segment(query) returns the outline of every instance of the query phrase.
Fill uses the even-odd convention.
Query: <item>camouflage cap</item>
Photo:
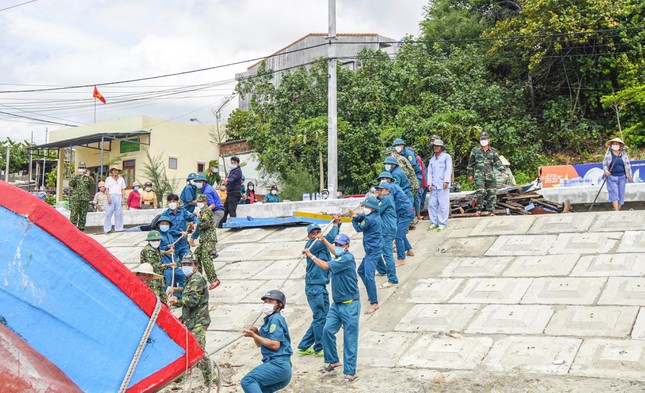
[[[81,161],[81,162],[78,163],[78,168],[86,168],[86,163]]]
[[[182,258],[182,262],[181,260],[182,265],[185,264],[189,264],[193,265],[197,262],[192,253],[186,253]]]
[[[480,135],[480,139],[490,139],[490,137],[488,133],[489,132],[482,132]]]
[[[437,134],[433,134],[430,139],[432,141],[439,139],[441,139],[441,137]]]
[[[196,199],[197,201],[202,202],[207,202],[208,200],[208,199],[207,195],[203,194],[199,195]]]

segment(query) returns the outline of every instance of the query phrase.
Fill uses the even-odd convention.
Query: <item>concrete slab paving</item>
[[[474,278],[466,281],[462,289],[455,294],[449,301],[449,303],[482,303],[517,304],[524,295],[532,280],[527,278],[495,278],[491,279],[479,278]]]
[[[145,239],[148,233],[149,232],[119,232],[117,233],[112,233],[108,235],[97,235],[97,240],[105,247],[143,247],[147,243]],[[99,240],[98,238],[102,238]]]
[[[477,224],[467,236],[516,235],[526,234],[529,229],[535,223],[535,217],[531,216],[500,216],[496,217],[492,217],[479,221]]]
[[[559,234],[549,250],[549,254],[597,254],[608,253],[613,250],[621,239],[623,234],[619,232],[611,232],[597,233],[567,233]]]
[[[490,337],[464,337],[459,339],[447,338],[434,338],[430,335],[423,335],[415,341],[405,355],[401,357],[397,365],[399,367],[427,368],[438,369],[461,370],[471,370],[478,366],[494,342]]]
[[[239,243],[235,244],[224,244],[221,249],[218,249],[219,254],[218,261],[231,262],[249,260],[251,260],[268,246],[268,244],[258,243]]]
[[[415,334],[396,333],[392,332],[388,333],[383,333],[368,331],[360,336],[360,349],[358,357],[358,364],[364,367],[369,366],[383,368],[394,368],[401,357],[407,352],[408,348],[417,337]]]
[[[645,253],[645,231],[625,231],[621,242],[617,251],[621,253]]]
[[[431,278],[419,280],[415,287],[411,291],[409,297],[405,301],[416,303],[442,303],[448,300],[462,283],[463,279],[457,279],[447,278],[443,279]]]
[[[263,248],[262,252],[258,253],[250,259],[259,260],[270,260],[275,261],[287,259],[299,259],[302,255],[302,251],[304,248],[304,243],[290,242],[275,242],[271,243],[262,243]]]
[[[472,237],[470,238],[448,238],[442,243],[434,253],[434,255],[457,256],[479,256],[495,242],[495,237]]]
[[[494,344],[483,363],[486,368],[497,371],[503,371],[513,369],[531,373],[558,375],[566,375],[573,362],[582,340],[578,339],[557,337],[524,337],[512,336],[501,339]]]
[[[624,210],[626,211],[612,212],[604,212],[592,213],[594,217],[594,222],[590,227],[590,231],[595,232],[610,232],[617,231],[642,230],[645,226],[645,211],[634,211]]]
[[[599,305],[633,305],[640,306],[645,305],[645,278],[627,277],[610,277],[604,290],[598,302]]]
[[[456,257],[443,270],[440,275],[443,277],[497,277],[504,270],[513,259],[512,257]]]
[[[259,302],[259,300],[268,290],[275,289],[279,289],[286,295],[288,304],[297,305],[308,305],[304,289],[305,287],[304,280],[296,280],[294,279],[285,281],[284,279],[273,279],[275,280],[262,281],[262,285],[251,291],[246,292],[241,295],[245,295],[240,302],[247,303],[254,303]]]
[[[561,304],[584,305],[592,305],[598,297],[606,281],[606,278],[536,278],[531,285],[521,301],[522,304]]]
[[[579,261],[571,272],[571,276],[603,277],[614,276],[630,276],[639,277],[645,274],[645,259],[642,255],[636,254],[603,254],[599,255],[590,255],[581,257]]]
[[[228,263],[218,271],[218,276],[221,276],[221,279],[231,280],[235,280],[248,279],[254,276],[262,270],[271,264],[254,261],[255,262],[243,261],[241,262],[234,262]],[[217,261],[220,261],[219,257]]]
[[[556,214],[552,215],[546,215],[535,221],[528,232],[530,234],[554,234],[570,232],[585,232],[588,230],[594,219],[594,215],[576,214]]]
[[[528,255],[532,256],[537,255],[546,255],[549,248],[556,240],[556,235],[521,235],[519,236],[500,236],[494,243],[485,253],[486,256],[515,256]]]
[[[215,309],[210,312],[211,320],[211,326],[217,327],[218,331],[230,331],[239,332],[240,328],[252,324],[261,313],[261,305],[259,302],[255,304],[216,304],[211,300],[209,305]]]
[[[260,241],[268,236],[272,235],[276,232],[276,228],[248,228],[246,229],[229,229],[230,233],[226,239],[226,243],[230,244],[237,243],[256,243]]]
[[[306,272],[306,261],[303,257],[298,259],[282,260],[269,262],[265,264],[260,264],[265,267],[252,277],[256,279],[268,280],[279,279],[286,280],[287,278],[292,279],[304,279]]]
[[[502,275],[508,277],[534,277],[557,276],[568,276],[578,261],[579,256],[575,254],[567,255],[551,255],[529,256],[518,256],[503,273]]]
[[[209,291],[209,296],[212,303],[224,304],[239,303],[246,297],[248,293],[256,289],[267,282],[264,280],[223,280],[220,286],[215,290]]]
[[[401,332],[431,332],[455,330],[456,331],[462,331],[470,320],[480,308],[480,306],[471,304],[457,305],[431,304],[417,304],[407,313],[403,317],[393,330]]]
[[[620,378],[645,381],[645,341],[635,340],[603,339],[585,339],[582,344],[570,371],[570,375],[581,376],[616,378]]]
[[[134,247],[108,247],[107,250],[118,259],[123,263],[132,264],[138,264],[140,261],[140,248]]]
[[[497,334],[495,333],[510,334],[542,334],[553,314],[554,310],[553,306],[541,305],[488,305],[483,308],[469,325],[465,331],[466,333]]]
[[[645,339],[645,311],[645,307],[640,307],[637,317],[631,332],[631,338],[641,340]]]
[[[638,312],[638,307],[582,306],[569,306],[565,308],[557,311],[546,328],[545,333],[549,335],[583,337],[627,337],[630,333]]]
[[[446,234],[447,238],[454,238],[469,237],[473,231],[473,228],[477,226],[481,222],[486,221],[491,219],[487,217],[483,217],[481,218],[465,218],[451,219],[448,224],[447,228],[450,229],[443,233]]]

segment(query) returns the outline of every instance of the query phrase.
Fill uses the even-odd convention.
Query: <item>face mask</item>
[[[375,193],[376,192],[376,188],[372,187],[370,189],[370,193]]]
[[[193,185],[195,185],[197,189],[202,189],[203,185],[202,183],[198,182]]]
[[[273,195],[277,195],[278,192],[276,190],[272,190],[271,193]]]
[[[489,140],[485,139],[484,140],[480,140],[480,145],[483,147],[488,146],[489,142]]]
[[[273,304],[268,303],[264,303],[263,306],[263,313],[268,316],[274,313],[274,309],[275,305]]]
[[[254,187],[253,186],[249,186],[248,188],[250,191],[254,190]]]
[[[334,246],[334,253],[336,257],[338,257],[342,255],[345,251],[344,247]]]
[[[337,192],[337,196],[341,196],[344,194],[341,192]]]
[[[398,145],[400,146],[395,146],[395,148],[396,152],[401,153],[403,150],[403,146],[402,146]]]
[[[159,248],[161,241],[150,241],[149,243],[152,247],[156,249]]]
[[[145,187],[146,192],[147,191],[151,191],[152,189],[152,187]]]
[[[611,148],[613,151],[617,151],[620,150],[620,145],[618,144],[613,144],[612,143]]]
[[[175,202],[172,202],[168,203],[168,208],[172,210],[175,210],[177,208],[178,204]]]
[[[141,188],[138,186],[137,186],[133,187],[134,192],[135,191],[137,191]]]
[[[368,208],[364,208],[364,214],[367,215],[371,214],[373,212],[372,210]]]
[[[392,169],[392,165],[390,164],[385,164],[384,166],[386,171],[388,171],[388,172]]]
[[[78,172],[80,174],[84,174],[86,171],[86,169],[79,169]]]
[[[239,166],[235,164],[231,164],[230,167],[231,169],[235,169]]]
[[[223,191],[226,190],[226,186],[223,185],[218,188]]]
[[[181,269],[183,273],[187,276],[189,276],[193,274],[193,266],[182,266]]]
[[[200,209],[204,208],[204,203],[197,203],[197,204],[196,206]]]
[[[162,232],[167,232],[169,230],[170,226],[171,225],[163,224],[159,226],[159,230]]]

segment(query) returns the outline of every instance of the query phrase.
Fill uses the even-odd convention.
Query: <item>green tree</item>
[[[177,186],[177,181],[172,182],[168,179],[164,164],[163,152],[156,156],[151,156],[149,150],[145,149],[147,160],[143,165],[143,172],[147,179],[152,183],[154,191],[161,206],[165,196],[173,192]]]

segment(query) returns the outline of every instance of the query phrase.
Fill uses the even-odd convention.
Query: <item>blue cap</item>
[[[384,171],[379,174],[378,179],[386,178],[394,180],[394,179],[390,172]]]
[[[367,207],[375,209],[378,209],[379,205],[379,202],[375,197],[371,196],[367,196],[361,203],[361,204]]]
[[[399,165],[397,159],[391,156],[389,156],[385,159],[384,164],[386,164]]]
[[[391,190],[391,186],[390,183],[383,181],[385,182],[382,182],[374,188],[379,189],[384,189]]]
[[[334,242],[334,243],[342,245],[346,245],[350,243],[350,238],[345,234],[339,234],[335,237]]]
[[[189,180],[194,180],[197,176],[197,174],[195,173],[190,173],[188,174],[186,179]]]
[[[316,229],[321,229],[321,227],[317,224],[314,223],[307,226],[307,234],[308,234],[312,231]]]
[[[400,138],[396,138],[398,139],[395,139],[392,145],[393,146],[401,145],[405,145],[405,142]]]

